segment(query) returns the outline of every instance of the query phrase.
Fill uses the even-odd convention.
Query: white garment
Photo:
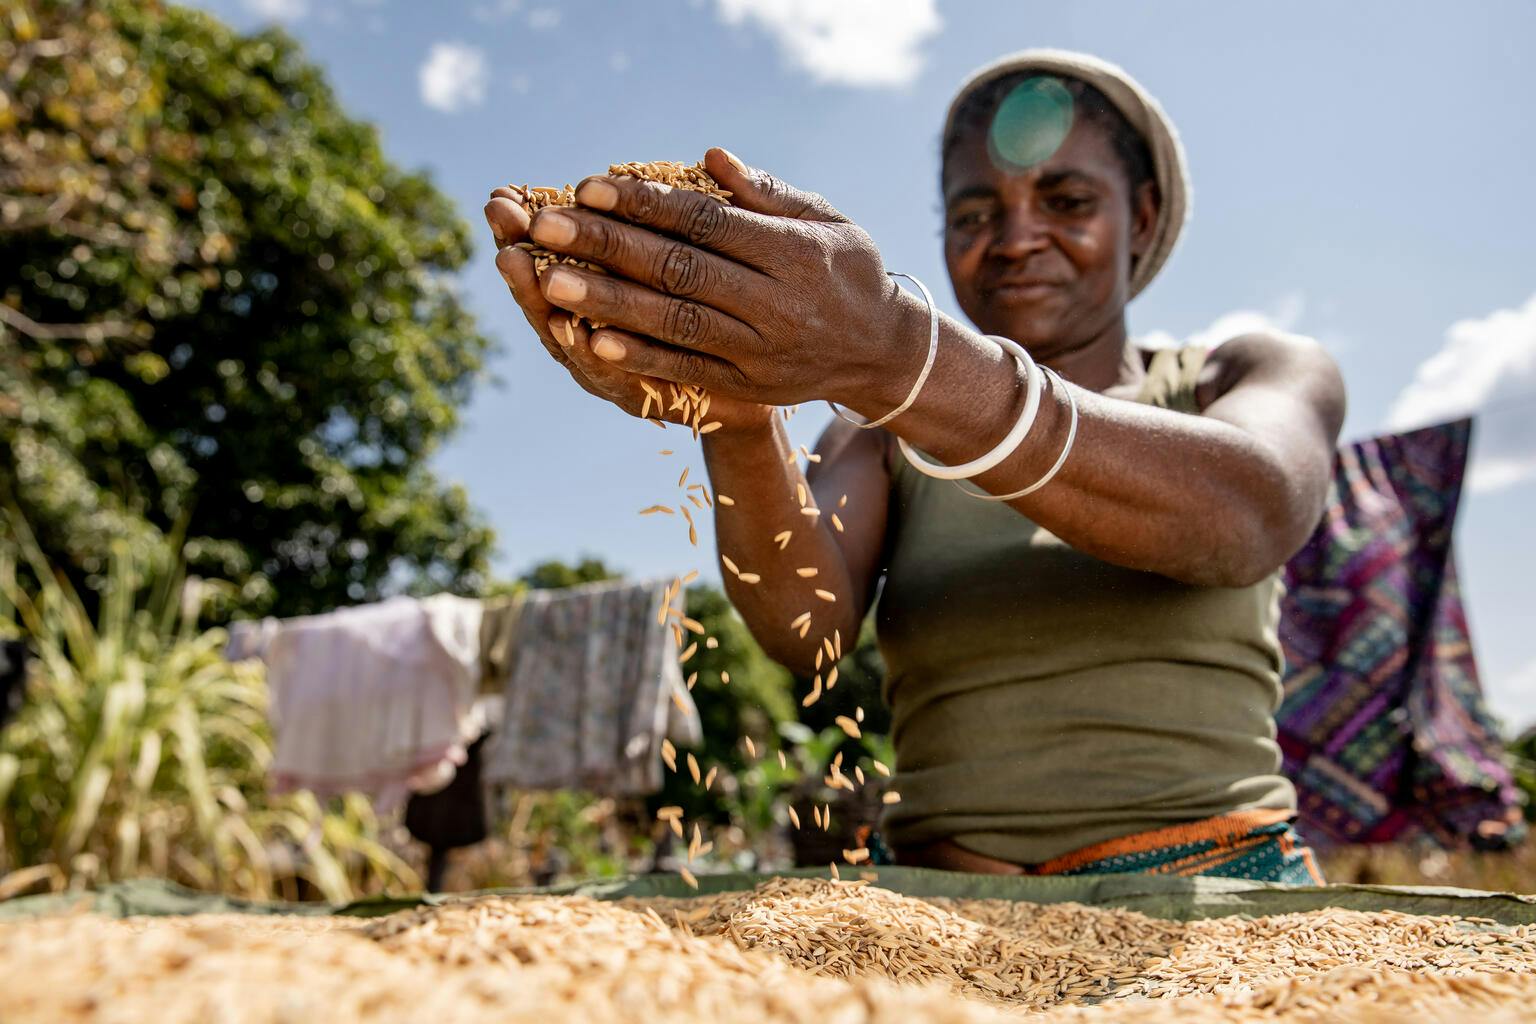
[[[371,796],[382,812],[395,808],[412,792],[429,792],[446,785],[465,758],[465,749],[485,729],[476,705],[479,681],[481,602],[444,594],[425,599],[397,598],[320,615],[282,621],[264,638],[275,752],[270,774],[274,792],[308,789],[321,796],[360,791]]]

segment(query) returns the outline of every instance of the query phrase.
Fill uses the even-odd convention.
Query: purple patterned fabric
[[[1285,698],[1276,720],[1287,774],[1297,786],[1302,830],[1310,842],[1380,843],[1423,834],[1449,846],[1516,838],[1521,798],[1504,755],[1497,725],[1484,707],[1452,553],[1452,536],[1470,444],[1472,420],[1464,419],[1399,435],[1380,437],[1340,447],[1325,515],[1310,541],[1286,566],[1280,637],[1286,655]]]

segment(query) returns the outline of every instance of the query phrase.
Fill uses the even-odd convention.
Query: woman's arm
[[[1214,351],[1197,392],[1205,413],[1196,417],[1072,388],[1079,410],[1078,438],[1062,471],[1043,489],[1010,504],[1074,547],[1107,561],[1202,585],[1243,586],[1269,575],[1305,542],[1321,513],[1345,406],[1342,381],[1333,360],[1313,342],[1284,335],[1247,335]],[[997,345],[945,317],[934,371],[913,409],[892,423],[893,431],[948,465],[975,459],[1003,439],[1023,408],[1022,376]],[[1037,479],[1053,465],[1065,442],[1070,415],[1065,395],[1053,388],[1024,444],[998,467],[973,481],[993,494],[1013,493]],[[868,382],[858,410],[874,416],[903,399],[910,378]],[[892,347],[912,352],[927,329],[927,311],[910,302],[904,340]]]
[[[855,642],[879,575],[889,489],[882,440],[875,431],[858,431],[837,421],[825,432],[816,450],[822,461],[803,475],[782,424],[776,416],[758,429],[723,429],[702,439],[706,465],[716,493],[715,523],[719,552],[745,574],[757,574],[761,581],[748,584],[723,565],[726,591],[765,652],[800,675],[810,676],[815,670],[816,650],[837,631],[850,646]],[[813,617],[804,639],[789,624],[807,610]],[[816,596],[816,589],[836,596],[833,603]],[[813,577],[802,577],[796,569],[816,569]],[[820,509],[820,515],[806,515],[801,507]],[[722,493],[734,502],[728,506],[717,500]],[[776,540],[785,530],[791,534],[784,544]],[[799,488],[804,488],[805,506],[801,505]]]
[[[819,198],[744,167],[719,149],[709,152],[705,164],[738,204],[730,208],[701,196],[634,180],[593,178],[578,186],[576,200],[589,209],[543,210],[530,227],[540,244],[610,267],[622,277],[558,267],[538,283],[550,303],[631,332],[606,345],[604,330],[593,334],[597,354],[623,370],[701,386],[725,396],[776,406],[828,398],[878,417],[902,401],[924,360],[930,319],[922,302],[887,279],[873,241]],[[1344,403],[1337,368],[1314,344],[1253,336],[1217,361],[1206,416],[1187,416],[1072,388],[1081,414],[1077,443],[1061,474],[1046,488],[1012,504],[1070,544],[1108,561],[1204,585],[1243,586],[1273,571],[1303,542],[1321,507]],[[1023,404],[1021,374],[998,344],[943,316],[937,363],[917,402],[887,428],[947,464],[970,461],[1006,436]],[[999,495],[1019,489],[1046,472],[1064,445],[1069,417],[1064,386],[1051,388],[1034,428],[1015,454],[974,482]]]

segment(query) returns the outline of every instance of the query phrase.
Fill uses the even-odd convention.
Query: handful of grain
[[[671,161],[612,163],[608,169],[609,176],[626,176],[659,183],[674,188],[704,193],[729,206],[731,192],[722,189],[700,162],[692,165]],[[704,389],[690,385],[669,385],[671,392],[670,402],[657,389],[641,381],[647,393],[642,417],[662,426],[660,416],[668,412],[681,411],[683,422],[690,425],[696,438],[719,426],[702,421],[709,408],[709,399]],[[547,207],[575,206],[575,188],[567,184],[559,188],[543,186],[509,186],[518,196],[518,202],[530,216]],[[563,264],[598,273],[607,273],[606,268],[578,258],[553,252],[530,241],[515,243],[533,257],[535,273],[540,277],[553,265]],[[573,315],[568,333],[581,318]],[[652,418],[651,409],[653,402],[658,416]],[[590,323],[594,329],[605,325],[598,323]]]
[[[612,163],[606,172],[612,176],[627,176],[660,183],[675,188],[703,193],[729,205],[731,193],[722,189],[700,162],[692,165],[671,161]],[[520,196],[519,203],[530,216],[543,208],[575,206],[575,188],[567,184],[559,188],[540,186],[509,186]],[[534,259],[535,271],[540,277],[552,265],[564,264],[601,273],[606,272],[605,268],[580,259],[555,253],[532,242],[520,242],[516,246],[529,252]]]

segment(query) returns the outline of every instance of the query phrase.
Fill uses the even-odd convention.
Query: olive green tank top
[[[882,828],[896,847],[949,839],[975,852],[1024,865],[1042,862],[1101,841],[1246,809],[1295,807],[1295,790],[1281,774],[1273,717],[1281,697],[1277,576],[1245,588],[1202,587],[1110,564],[1075,550],[1007,505],[973,500],[951,483],[921,475],[898,457],[894,470],[887,575],[876,611],[879,645],[887,666],[885,696],[892,709],[900,802],[887,808]],[[1195,387],[1206,352],[1189,348],[1154,355],[1138,401],[1198,415]]]

